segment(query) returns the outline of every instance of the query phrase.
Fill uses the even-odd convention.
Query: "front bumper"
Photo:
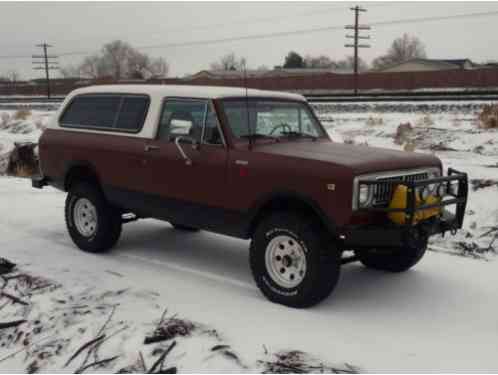
[[[447,176],[417,181],[389,181],[393,186],[402,185],[406,186],[406,208],[371,207],[362,209],[359,211],[386,215],[385,224],[372,224],[349,226],[342,228],[340,235],[344,248],[349,249],[383,247],[395,247],[402,246],[416,234],[420,234],[428,236],[449,231],[453,233],[462,227],[466,208],[468,192],[468,174],[449,168]],[[419,188],[429,185],[442,186],[445,192],[444,196],[438,203],[416,205]],[[434,208],[440,208],[440,214],[423,221],[416,222],[415,218],[418,212]],[[405,215],[404,224],[398,225],[391,222],[387,219],[387,214],[398,211]],[[360,181],[361,184],[376,185],[379,181]],[[448,208],[454,208],[453,212],[449,212]]]

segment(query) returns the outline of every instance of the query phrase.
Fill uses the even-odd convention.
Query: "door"
[[[148,142],[145,147],[147,156],[148,193],[156,198],[153,203],[155,216],[181,224],[204,227],[223,205],[223,198],[227,182],[227,150],[212,103],[208,100],[190,99],[167,99],[163,106],[156,139]]]

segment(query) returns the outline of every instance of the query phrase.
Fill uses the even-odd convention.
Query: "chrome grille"
[[[399,180],[411,182],[412,181],[416,181],[423,180],[428,178],[428,172],[421,172],[423,173],[412,174],[408,175],[392,176],[384,178],[379,178],[377,181],[381,182],[376,184],[374,190],[374,206],[386,206],[391,200],[395,185],[386,182],[399,181]],[[380,183],[384,181],[387,183]]]

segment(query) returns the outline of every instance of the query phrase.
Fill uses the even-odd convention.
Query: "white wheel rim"
[[[304,279],[306,272],[306,256],[302,246],[292,237],[286,235],[282,235],[274,238],[270,241],[266,249],[265,258],[265,262],[267,271],[272,280],[281,287],[288,288],[293,288],[299,285]]]
[[[89,237],[93,235],[96,231],[98,222],[97,213],[96,207],[86,198],[79,198],[74,205],[73,214],[74,223],[78,231],[82,236]]]

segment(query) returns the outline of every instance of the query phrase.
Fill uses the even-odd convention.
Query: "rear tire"
[[[73,241],[80,249],[88,252],[97,253],[106,251],[113,247],[119,239],[122,229],[122,221],[120,212],[110,205],[109,205],[100,189],[87,182],[80,182],[71,187],[66,199],[65,206],[65,218],[68,231]]]
[[[262,292],[270,301],[291,307],[302,308],[309,307],[317,304],[330,295],[337,283],[340,272],[340,254],[333,241],[313,219],[293,212],[278,212],[270,215],[259,224],[252,238],[250,249],[250,264],[253,276],[257,285]]]
[[[392,249],[372,249],[357,251],[356,254],[363,265],[369,268],[391,272],[403,272],[408,270],[420,261],[426,252],[428,237],[420,235],[420,236],[411,238],[406,246]]]
[[[200,229],[197,228],[184,225],[175,223],[169,223],[177,230],[188,232],[196,232],[200,230]]]

